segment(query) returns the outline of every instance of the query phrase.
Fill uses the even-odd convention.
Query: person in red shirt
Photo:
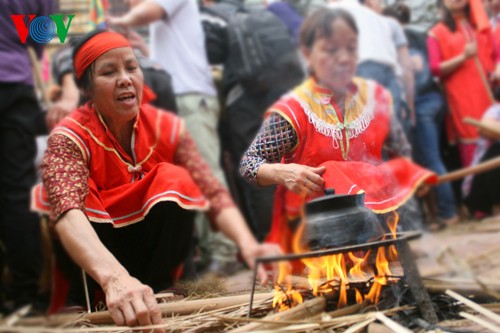
[[[451,142],[457,141],[463,167],[471,164],[479,135],[476,128],[462,121],[466,117],[480,119],[484,113],[494,102],[490,87],[493,81],[500,79],[499,54],[496,47],[491,29],[486,13],[480,0],[443,0],[442,5],[443,19],[430,30],[428,40],[429,63],[432,74],[439,78],[445,90],[449,112],[449,138]]]
[[[490,22],[495,39],[495,41],[496,45],[500,45],[500,0],[485,0],[484,3],[486,8],[490,15]]]

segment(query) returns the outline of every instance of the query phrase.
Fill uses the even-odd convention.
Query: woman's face
[[[133,119],[138,114],[140,105],[142,100],[143,80],[143,75],[132,48],[128,47],[122,47],[108,51],[95,60],[92,86],[90,90],[90,96],[94,104],[106,121],[117,122],[127,122]]]
[[[464,10],[467,4],[468,4],[468,0],[444,0],[444,5],[449,11],[453,12],[460,11]]]
[[[344,93],[348,88],[355,73],[358,56],[357,52],[358,38],[357,34],[342,18],[338,18],[332,22],[332,35],[329,37],[321,37],[315,40],[312,48],[302,50],[316,79],[320,84],[338,93]]]
[[[492,15],[496,15],[500,13],[500,0],[488,0],[484,1],[486,7],[490,12]]]

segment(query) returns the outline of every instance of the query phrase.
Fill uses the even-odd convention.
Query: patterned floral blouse
[[[77,145],[65,136],[56,134],[49,137],[47,149],[41,165],[43,182],[46,187],[51,187],[53,191],[48,191],[50,202],[56,203],[51,212],[51,221],[56,221],[67,211],[73,209],[83,210],[85,199],[89,190],[88,186],[89,170]],[[210,204],[209,217],[212,222],[222,209],[235,206],[227,190],[213,175],[209,167],[198,152],[196,145],[190,134],[186,131],[182,136],[174,158],[175,164],[186,168]]]

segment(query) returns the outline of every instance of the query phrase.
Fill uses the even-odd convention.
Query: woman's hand
[[[467,42],[465,46],[463,52],[464,57],[467,59],[476,55],[477,55],[477,43],[474,41],[470,42]]]
[[[320,167],[313,167],[297,164],[282,164],[278,174],[279,182],[285,186],[288,189],[299,195],[310,195],[315,192],[319,192],[323,191],[324,185],[324,181],[321,175],[325,172],[326,168],[324,166]]]
[[[123,325],[134,326],[148,326],[152,325],[163,324],[161,313],[152,290],[149,286],[143,284],[138,280],[128,275],[124,275],[110,278],[108,282],[102,286],[106,296],[106,302],[112,318],[116,325],[123,326]],[[164,333],[165,329],[154,329],[154,333]],[[151,330],[145,330],[148,332]]]
[[[76,103],[71,100],[61,100],[56,103],[50,106],[46,115],[46,125],[49,131],[53,129],[57,123],[67,116],[77,107],[77,103]]]
[[[428,194],[431,188],[431,185],[429,184],[423,183],[417,188],[416,193],[417,197],[421,198]]]
[[[263,256],[270,256],[283,255],[283,252],[279,246],[275,244],[271,243],[266,243],[260,244],[256,242],[241,247],[241,253],[245,261],[250,268],[254,269],[256,261],[256,258]],[[266,285],[268,282],[268,277],[265,268],[261,265],[259,265],[257,273],[258,279],[260,280],[262,285]],[[276,277],[278,276],[277,271],[278,268],[276,264],[273,268],[277,273],[273,275]]]

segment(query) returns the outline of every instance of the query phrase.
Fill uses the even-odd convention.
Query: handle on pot
[[[333,188],[325,188],[324,190],[324,194],[327,195],[334,195],[335,193],[335,189]]]

